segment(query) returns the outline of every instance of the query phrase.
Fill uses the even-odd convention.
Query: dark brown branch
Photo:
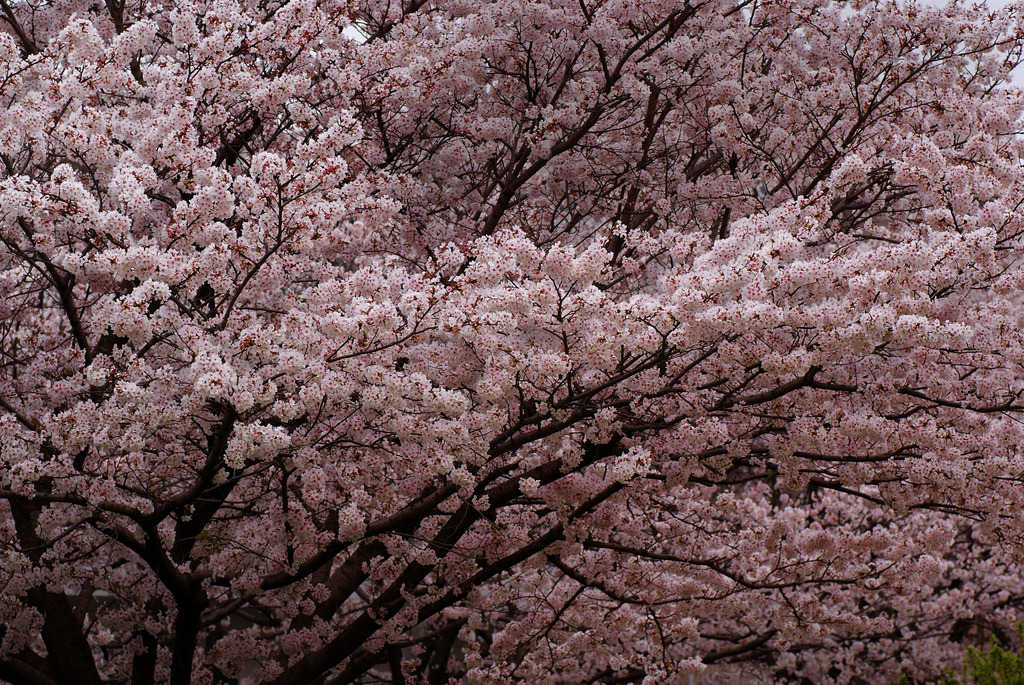
[[[11,27],[17,36],[21,44],[23,52],[27,55],[38,54],[40,51],[38,47],[25,31],[18,20],[7,0],[0,0],[0,8],[3,12],[3,18]]]

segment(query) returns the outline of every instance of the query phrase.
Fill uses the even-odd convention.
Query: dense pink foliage
[[[1002,85],[1024,41],[1016,10],[830,0],[300,0],[0,0],[0,237],[0,679],[19,685],[125,683],[500,683],[893,682],[900,672],[925,679],[958,659],[964,644],[1001,633],[1024,612],[1024,206],[1022,93]]]

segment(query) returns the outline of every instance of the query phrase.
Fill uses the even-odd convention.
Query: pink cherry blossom
[[[818,0],[436,2],[203,0],[171,3],[0,0],[0,543],[0,681],[24,684],[382,683],[853,683],[935,678],[971,645],[1004,638],[1024,615],[1024,454],[1024,208],[1024,94],[1006,82],[1024,52],[1023,7]]]

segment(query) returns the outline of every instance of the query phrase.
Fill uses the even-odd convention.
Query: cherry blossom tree
[[[878,682],[930,677],[960,660],[963,644],[1003,635],[1024,613],[1024,269],[1023,93],[1004,85],[1024,46],[1020,9],[855,0],[405,0],[0,0],[0,238],[0,679],[17,685],[127,683],[511,683]]]

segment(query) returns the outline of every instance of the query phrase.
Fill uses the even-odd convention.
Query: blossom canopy
[[[855,683],[934,678],[971,644],[1002,636],[1024,613],[1024,295],[1023,93],[1005,84],[1024,47],[1023,7],[852,0],[139,0],[0,0],[0,630],[0,679],[17,684],[596,683],[784,682]]]

